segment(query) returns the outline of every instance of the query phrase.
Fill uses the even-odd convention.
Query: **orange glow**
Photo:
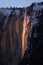
[[[24,54],[26,45],[25,47],[26,44],[25,41],[25,36],[27,27],[26,18],[26,12],[24,15],[23,27],[22,38],[22,57]]]

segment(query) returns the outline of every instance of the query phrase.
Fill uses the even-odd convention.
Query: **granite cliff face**
[[[28,40],[28,45],[26,50],[24,56],[19,65],[43,65],[43,52],[42,54],[43,50],[43,3],[33,3],[30,7],[31,12],[30,10],[31,15],[30,13],[31,26],[31,29],[29,33]],[[29,13],[29,8],[28,11]],[[29,38],[30,36],[30,40]]]
[[[17,8],[12,9],[14,8],[11,9],[7,8],[0,8],[0,45],[1,59],[1,64],[7,65],[5,64],[12,65],[18,65],[19,61],[23,56],[26,48],[27,46],[27,35],[28,37],[27,33],[27,29],[26,16],[27,16],[25,12],[25,8],[21,8],[23,9],[19,8],[15,9]]]
[[[42,51],[43,47],[43,43],[42,45],[41,43],[42,49],[41,48],[39,43],[42,41],[43,42],[41,39],[38,38],[42,38],[43,40],[43,32],[42,34],[43,27],[43,2],[41,3],[34,3],[30,6],[26,8],[0,8],[0,50],[1,54],[0,58],[1,56],[1,61],[0,65],[7,65],[5,64],[10,65],[18,65],[20,62],[20,65],[28,65],[26,64],[30,65],[29,64],[31,65],[32,62],[33,64],[40,61],[41,60],[37,61],[33,59],[36,58],[37,59],[36,55],[34,54],[35,52],[35,50],[37,55],[38,54],[41,58],[40,54],[41,55],[39,51],[41,51],[39,50],[37,51],[36,49],[40,47],[40,48]],[[42,24],[40,24],[41,22]],[[38,58],[39,60],[39,57]],[[42,59],[43,61],[43,58]]]

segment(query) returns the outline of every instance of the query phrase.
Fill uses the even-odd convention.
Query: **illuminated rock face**
[[[19,62],[23,56],[27,45],[27,27],[26,18],[26,14],[18,10],[18,11],[16,10],[17,13],[15,13],[15,11],[10,10],[12,11],[8,11],[10,12],[9,15],[5,15],[5,11],[4,13],[3,8],[1,13],[0,14],[0,18],[1,16],[0,21],[0,46],[1,44],[0,48],[1,52],[0,50],[1,54],[1,65],[4,64],[2,65],[7,65],[5,64],[10,65],[18,65]],[[18,12],[19,11],[19,14],[17,14]],[[5,10],[6,12],[6,9]],[[3,13],[2,14],[2,12],[3,12]],[[3,59],[3,57],[4,57],[4,58]]]

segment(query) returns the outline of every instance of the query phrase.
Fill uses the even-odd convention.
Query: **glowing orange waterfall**
[[[26,46],[25,40],[25,36],[27,27],[26,18],[26,12],[25,10],[24,16],[23,27],[22,38],[22,57],[24,55],[25,49],[25,44]]]

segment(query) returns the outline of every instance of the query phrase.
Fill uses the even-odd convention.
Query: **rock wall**
[[[29,34],[28,39],[28,44],[27,42],[28,45],[24,55],[22,59],[19,64],[20,65],[43,65],[43,4],[38,5],[40,4],[35,4],[33,5],[32,6],[32,11],[30,15],[32,16],[30,16],[31,24],[31,29],[29,33],[27,34]],[[30,36],[30,40],[29,38]]]

